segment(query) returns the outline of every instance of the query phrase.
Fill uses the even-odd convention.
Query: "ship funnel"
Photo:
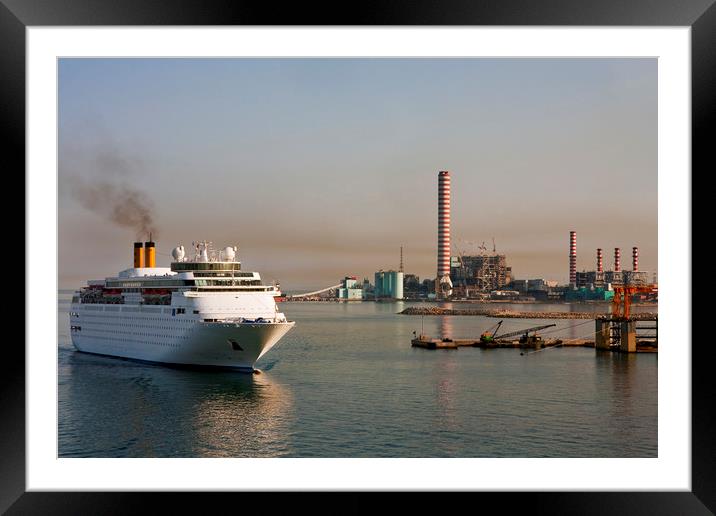
[[[152,241],[146,241],[145,244],[145,262],[144,267],[156,267],[155,258],[155,243]]]
[[[143,246],[142,242],[134,242],[134,268],[140,268],[144,267],[144,257]]]

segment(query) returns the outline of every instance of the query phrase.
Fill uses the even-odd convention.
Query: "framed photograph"
[[[370,9],[349,20],[287,12],[277,15],[236,3],[227,12],[192,3],[157,2],[150,7],[3,1],[0,16],[8,154],[26,178],[26,348],[10,350],[4,363],[1,509],[10,513],[103,511],[152,492],[376,491],[492,493],[505,505],[540,503],[551,512],[705,513],[716,508],[707,349],[691,343],[691,169],[713,165],[707,132],[713,122],[716,9],[709,0],[677,5],[545,5],[518,1],[492,8],[457,3]]]

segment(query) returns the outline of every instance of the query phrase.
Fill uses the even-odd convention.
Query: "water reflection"
[[[610,365],[610,387],[616,396],[609,398],[614,400],[611,406],[611,416],[616,417],[623,417],[633,413],[632,401],[636,391],[639,387],[636,383],[638,376],[635,371],[637,364],[637,358],[642,359],[635,353],[629,353],[609,352],[611,356],[607,359]],[[648,384],[641,387],[644,388],[649,388]]]
[[[435,400],[437,420],[436,427],[443,435],[440,440],[440,452],[449,455],[456,453],[459,444],[449,437],[460,430],[460,416],[457,401],[459,397],[457,350],[440,350],[434,377],[436,392]],[[453,338],[454,332],[454,316],[440,316],[439,333],[441,339]]]
[[[440,316],[440,338],[444,339],[445,338],[453,338],[453,316]]]
[[[451,353],[444,360],[440,360],[436,373],[437,382],[436,385],[436,400],[439,417],[439,426],[442,431],[453,431],[457,430],[458,424],[457,410],[455,402],[458,394],[457,390],[458,386],[456,381],[457,373],[455,358],[456,355],[454,351],[446,350],[445,353]]]
[[[271,379],[266,373],[259,375],[253,375],[247,385],[231,382],[219,382],[212,391],[197,404],[194,419],[194,428],[197,445],[192,456],[218,457],[245,456],[277,457],[290,452],[289,417],[293,403],[289,390]]]
[[[60,455],[104,457],[123,456],[166,457],[270,457],[284,455],[290,451],[289,425],[292,419],[292,393],[266,373],[257,375],[227,372],[174,369],[68,351],[70,355],[60,376],[71,379],[60,383],[60,410],[66,413],[60,421]]]
[[[67,309],[60,310],[59,355],[59,450],[62,457],[267,457],[271,456],[322,457],[657,457],[657,356],[653,354],[626,355],[583,348],[558,348],[524,357],[516,350],[481,350],[474,348],[446,351],[417,350],[408,346],[410,335],[424,324],[426,334],[435,337],[469,338],[497,324],[499,318],[429,316],[414,318],[396,314],[400,308],[388,303],[287,303],[286,308],[300,324],[260,363],[266,372],[257,376],[230,373],[177,370],[76,353],[69,342]],[[505,319],[502,332],[556,322],[561,330],[544,336],[578,337],[594,329],[593,320],[572,330],[565,329],[583,321]]]

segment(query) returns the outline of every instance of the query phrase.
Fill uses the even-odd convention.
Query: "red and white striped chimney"
[[[603,260],[602,249],[598,247],[597,252],[597,272],[603,272]]]
[[[615,248],[614,251],[614,272],[621,272],[620,259],[620,248]]]
[[[570,241],[569,264],[569,281],[571,286],[576,286],[576,258],[577,260],[576,251],[576,231],[570,231]]]
[[[449,276],[450,272],[450,201],[451,197],[450,180],[450,173],[447,171],[440,171],[438,177],[438,247],[437,276],[438,280],[445,276]]]
[[[633,247],[632,254],[632,271],[634,272],[638,272],[638,247]]]

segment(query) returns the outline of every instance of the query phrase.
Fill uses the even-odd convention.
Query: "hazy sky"
[[[243,269],[259,271],[266,280],[279,279],[285,291],[333,285],[345,274],[373,278],[374,270],[397,268],[402,244],[406,272],[432,278],[436,275],[438,170],[452,172],[452,241],[466,254],[484,241],[490,250],[492,236],[517,277],[568,280],[568,232],[578,231],[578,270],[594,270],[596,247],[604,248],[605,268],[611,268],[613,247],[622,247],[622,268],[631,269],[631,247],[640,247],[640,270],[657,270],[657,59],[382,59],[60,59],[59,67],[59,288],[72,288],[130,267],[136,230],[109,221],[127,215],[113,211],[112,196],[124,196],[132,214],[147,207],[141,222],[154,228],[159,265],[168,266],[173,246],[207,238],[219,246],[238,244]]]

